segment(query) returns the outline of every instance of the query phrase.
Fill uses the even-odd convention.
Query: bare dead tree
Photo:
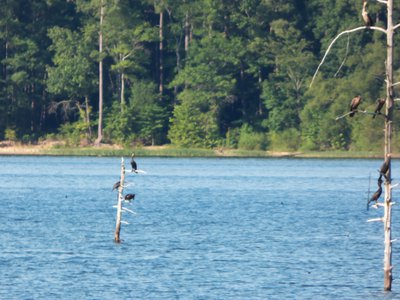
[[[392,193],[391,172],[391,146],[392,142],[394,102],[394,86],[400,84],[400,82],[393,83],[393,41],[394,31],[400,27],[400,23],[393,26],[393,0],[375,0],[380,3],[386,5],[387,9],[387,29],[376,26],[363,26],[341,32],[332,40],[315,72],[310,84],[311,88],[320,68],[324,62],[333,45],[341,36],[366,29],[378,31],[386,34],[387,42],[386,75],[386,92],[385,115],[384,129],[385,133],[384,142],[384,156],[385,162],[388,166],[388,170],[385,177],[385,195],[383,204],[376,205],[384,208],[384,214],[383,218],[377,218],[369,220],[369,222],[378,221],[383,222],[384,226],[384,291],[391,291],[392,287],[392,232],[391,228],[392,220]],[[363,13],[365,13],[366,0],[364,0]]]
[[[116,227],[114,236],[114,240],[116,243],[120,243],[121,241],[120,237],[121,223],[122,208],[123,194],[124,187],[125,175],[124,159],[122,157],[121,159],[121,175],[118,188],[118,197],[117,208],[116,223]]]

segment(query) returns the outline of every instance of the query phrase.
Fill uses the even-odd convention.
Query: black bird
[[[125,200],[130,201],[134,199],[135,198],[135,194],[126,194],[124,198]]]
[[[382,193],[382,181],[380,177],[378,180],[378,189],[376,191],[369,200],[367,206],[369,206],[369,204],[373,201],[377,202]]]
[[[131,163],[130,161],[132,169],[131,172],[135,172],[136,174],[137,168],[137,164],[134,159],[134,153],[132,153],[131,158]]]
[[[381,114],[381,110],[383,107],[385,103],[385,99],[381,98],[379,98],[379,100],[378,98],[376,102],[376,106],[373,117],[374,119],[377,114]]]
[[[385,160],[381,167],[379,171],[380,175],[379,179],[377,180],[381,180],[381,177],[384,176],[387,181],[387,177],[386,173],[387,173],[389,168],[390,156],[389,157],[387,160]]]
[[[374,22],[372,18],[368,12],[367,12],[366,8],[367,4],[367,0],[364,0],[363,5],[362,13],[362,17],[364,22],[367,27],[374,26]]]
[[[356,111],[355,111],[361,102],[362,99],[360,95],[359,95],[355,97],[354,97],[351,102],[350,107],[350,112],[349,116],[352,117],[355,115]]]
[[[119,188],[120,186],[120,181],[119,181],[115,183],[113,187],[112,191]]]

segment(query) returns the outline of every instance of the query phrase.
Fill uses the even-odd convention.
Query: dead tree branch
[[[367,26],[362,26],[350,30],[346,30],[338,34],[330,44],[327,49],[322,59],[315,72],[311,81],[310,86],[311,87],[317,75],[320,68],[324,62],[333,45],[342,35],[347,34],[358,31],[366,29],[368,29],[380,31],[386,34],[387,33],[386,30],[380,27],[374,26],[369,27]]]
[[[334,76],[335,77],[337,76],[344,64],[347,59],[348,54],[349,50],[349,44],[350,38],[350,34],[348,34],[347,44],[346,47],[346,51],[345,56],[342,62]]]
[[[377,115],[377,113],[369,112],[365,110],[352,110],[354,111],[350,111],[346,113],[335,118],[336,121],[343,118],[352,113],[355,112],[361,113],[369,115]]]

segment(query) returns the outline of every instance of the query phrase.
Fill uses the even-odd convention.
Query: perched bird
[[[135,194],[126,194],[124,198],[125,200],[130,201],[134,199],[135,198]]]
[[[113,187],[112,191],[119,188],[120,186],[120,181],[119,181],[115,183]]]
[[[131,158],[131,163],[130,161],[132,169],[131,172],[135,172],[136,174],[137,168],[137,164],[134,159],[134,153],[132,153]]]
[[[387,181],[387,177],[386,173],[388,172],[390,159],[388,159],[386,160],[385,160],[381,167],[379,171],[380,175],[379,179],[378,180],[378,181],[382,179],[381,178],[383,175]],[[390,158],[390,156],[388,157]]]
[[[356,111],[355,111],[361,102],[362,99],[360,95],[359,95],[355,97],[354,97],[351,102],[350,107],[350,112],[349,116],[352,117],[355,115]]]
[[[377,202],[382,193],[382,181],[380,177],[378,180],[378,189],[376,191],[369,200],[367,205],[369,206],[369,204],[373,201]]]
[[[367,0],[364,0],[363,2],[362,17],[364,22],[367,27],[374,26],[374,22],[372,18],[368,12],[367,12],[366,8],[367,4]]]
[[[374,119],[377,114],[381,114],[381,110],[383,107],[385,103],[385,99],[381,98],[379,98],[379,100],[378,98],[376,102],[376,106],[373,117]]]
[[[380,176],[379,177],[380,180],[382,177],[382,176],[385,177],[386,180],[387,178],[386,174],[389,169],[389,160],[385,160],[385,161],[382,165],[379,171]]]

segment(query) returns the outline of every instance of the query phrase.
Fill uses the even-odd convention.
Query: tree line
[[[15,0],[5,2],[0,8],[0,138],[30,143],[43,139],[61,139],[72,145],[99,143],[116,143],[124,145],[149,145],[170,143],[180,147],[227,147],[249,149],[290,150],[380,150],[383,144],[382,115],[374,118],[367,114],[358,114],[353,118],[334,119],[349,110],[351,98],[362,95],[361,109],[373,111],[377,99],[385,96],[385,35],[367,30],[341,38],[332,49],[311,88],[309,84],[316,68],[331,40],[341,31],[362,25],[362,2],[346,0],[330,1],[317,0],[297,1],[271,0],[213,1],[205,0]],[[368,8],[377,26],[385,27],[385,10],[377,3],[370,1]],[[399,56],[395,54],[394,74],[399,74]],[[395,149],[400,142],[396,132],[400,127],[395,123]],[[399,8],[395,8],[395,20],[399,20]]]

